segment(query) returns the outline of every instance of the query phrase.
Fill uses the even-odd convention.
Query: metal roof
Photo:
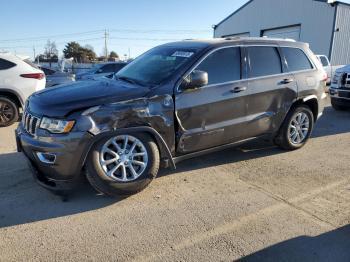
[[[255,0],[251,0],[247,2],[242,6],[236,10],[231,14],[217,24],[214,29],[221,24],[230,18],[244,8],[254,1]],[[332,4],[336,5],[341,4],[350,6],[350,4],[348,3],[347,3],[340,1],[334,1],[334,3],[329,3]],[[324,3],[328,3],[328,0],[312,0],[315,1]]]

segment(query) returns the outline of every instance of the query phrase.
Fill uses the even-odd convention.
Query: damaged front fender
[[[94,141],[91,146],[103,137],[112,135],[113,134],[122,134],[140,132],[145,132],[150,134],[155,140],[159,147],[162,159],[168,160],[173,167],[176,167],[173,161],[173,157],[175,153],[175,138],[174,115],[174,103],[173,98],[169,95],[161,95],[148,98],[141,98],[120,102],[103,105],[89,112],[88,110],[84,112],[85,118],[88,118],[91,124],[90,127],[89,132],[94,135]]]

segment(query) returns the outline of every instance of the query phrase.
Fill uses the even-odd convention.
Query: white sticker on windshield
[[[177,51],[171,56],[176,57],[182,57],[187,58],[191,57],[194,53],[193,52]]]

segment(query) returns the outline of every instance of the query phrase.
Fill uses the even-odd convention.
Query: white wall
[[[214,33],[214,37],[221,37],[225,35],[235,34],[243,32],[250,32],[250,35],[259,37],[262,30],[286,26],[301,24],[301,33],[300,37],[301,41],[309,43],[311,48],[315,53],[329,55],[334,21],[335,8],[323,2],[311,0],[254,0],[249,4],[234,15],[229,18],[217,27]]]
[[[334,35],[333,47],[332,51],[331,62],[335,65],[339,65],[350,64],[350,6],[339,4],[337,11],[337,18],[335,28],[339,28],[339,32],[335,32]]]

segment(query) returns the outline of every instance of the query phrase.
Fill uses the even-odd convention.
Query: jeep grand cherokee
[[[179,161],[262,137],[269,137],[279,146],[287,150],[299,149],[308,141],[315,122],[322,113],[327,78],[322,66],[307,44],[275,39],[231,38],[200,41],[190,40],[166,44],[152,49],[139,57],[117,73],[115,79],[76,83],[35,93],[28,99],[22,122],[16,131],[19,150],[24,152],[34,170],[35,177],[41,185],[56,192],[71,189],[84,173],[94,189],[109,195],[137,193],[144,188],[156,177],[160,166],[170,166],[174,168]]]

